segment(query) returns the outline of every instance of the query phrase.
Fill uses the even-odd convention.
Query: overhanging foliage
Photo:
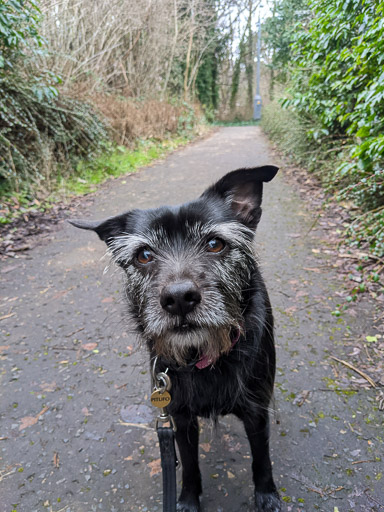
[[[283,106],[293,109],[310,128],[306,134],[316,147],[323,146],[325,160],[329,150],[336,157],[334,170],[327,174],[328,187],[337,191],[340,198],[351,200],[361,208],[362,214],[351,227],[351,235],[355,243],[367,245],[379,256],[384,253],[384,51],[384,3],[373,0],[308,0],[311,13],[308,24],[295,26],[289,95],[283,102]],[[284,0],[280,3],[292,3],[292,0]]]

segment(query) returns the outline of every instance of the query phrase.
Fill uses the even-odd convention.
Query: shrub
[[[343,157],[334,173],[333,178],[341,189],[341,197],[353,200],[366,210],[384,205],[384,74],[383,70],[384,56],[384,3],[373,0],[332,0],[325,2],[318,0],[310,0],[309,4],[313,10],[313,17],[307,29],[299,32],[294,46],[295,58],[293,74],[292,99],[285,100],[285,105],[290,106],[304,118],[310,116],[320,127],[309,134],[320,139],[332,138],[337,142],[341,136],[350,137],[352,143],[349,150],[343,153]]]
[[[295,28],[296,33],[292,56],[289,92],[282,105],[294,112],[304,127],[315,157],[317,170],[331,191],[336,192],[339,199],[352,201],[360,208],[361,214],[353,223],[349,231],[354,243],[360,247],[369,248],[381,257],[384,253],[383,229],[384,219],[384,47],[384,3],[373,0],[309,0],[311,15],[308,22]]]
[[[298,115],[288,110],[282,108],[278,101],[272,101],[263,107],[263,112],[261,122],[262,127],[274,141],[276,141],[285,154],[291,158],[296,162],[302,164],[309,165],[312,157],[312,153],[307,135],[307,128]]]
[[[96,150],[107,136],[106,128],[89,106],[59,94],[57,89],[60,79],[48,70],[39,70],[36,64],[36,54],[43,52],[44,40],[38,35],[38,28],[40,12],[33,1],[14,0],[0,4],[0,46],[3,51],[0,61],[0,186],[3,191],[34,186],[38,183],[44,188],[43,181],[48,182],[51,176],[60,169],[74,167],[78,159],[88,157]]]
[[[2,189],[29,187],[38,183],[44,188],[43,180],[47,181],[57,172],[59,167],[74,167],[78,159],[90,157],[107,137],[106,128],[87,104],[58,95],[53,86],[43,85],[38,79],[26,81],[20,73],[0,80],[0,156],[0,185]]]
[[[122,94],[118,95],[105,92],[90,92],[90,88],[86,82],[73,85],[69,94],[93,105],[103,118],[107,119],[111,130],[111,135],[116,144],[132,146],[139,139],[163,139],[171,135],[190,133],[195,127],[199,119],[199,114],[197,106],[191,106],[185,103],[156,100],[135,100]]]
[[[30,42],[30,52],[35,53],[35,55],[44,42],[38,32],[38,27],[40,19],[40,11],[34,1],[30,0],[13,0],[0,3],[0,46],[1,50],[0,59],[0,77],[5,77],[25,55],[25,49]]]

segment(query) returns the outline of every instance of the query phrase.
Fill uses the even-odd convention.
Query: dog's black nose
[[[163,288],[160,297],[160,304],[166,311],[173,315],[177,315],[184,316],[195,308],[201,302],[201,295],[195,284],[191,281],[184,281],[173,283]]]

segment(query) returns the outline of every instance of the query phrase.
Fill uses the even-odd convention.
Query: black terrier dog
[[[179,511],[196,512],[200,510],[199,497],[202,491],[201,478],[198,461],[198,416],[215,418],[232,413],[242,420],[249,440],[253,459],[252,467],[257,512],[281,512],[281,502],[273,480],[269,451],[269,428],[268,409],[273,389],[275,369],[275,355],[272,311],[265,285],[260,273],[253,246],[254,233],[260,219],[263,183],[272,180],[278,169],[272,165],[231,171],[203,193],[199,199],[178,207],[164,207],[148,210],[133,210],[100,222],[70,221],[74,226],[95,231],[107,245],[115,262],[125,270],[126,292],[132,316],[153,358],[157,356],[157,371],[168,371],[172,384],[172,399],[169,408],[177,427],[176,437],[182,464],[182,488],[177,507]]]

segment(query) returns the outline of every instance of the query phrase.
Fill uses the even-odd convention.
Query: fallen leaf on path
[[[304,390],[294,399],[293,404],[298,405],[296,406],[301,407],[305,402],[308,398],[310,394],[310,391],[308,390]]]
[[[123,389],[127,389],[126,388],[129,383],[125,383],[121,385],[116,385],[115,383],[114,388],[118,390],[125,388]]]
[[[50,407],[46,406],[35,416],[27,416],[20,419],[21,423],[18,430],[22,430],[36,424],[40,416],[44,414],[49,408]]]
[[[41,390],[45,392],[54,392],[56,388],[56,382],[53,381],[50,383],[43,382],[40,386]]]
[[[229,479],[231,479],[235,478],[235,476],[232,472],[228,471],[227,470],[227,475]]]
[[[87,407],[85,407],[80,411],[86,416],[90,416],[92,415],[89,411]]]
[[[100,302],[105,303],[109,303],[114,302],[114,297],[107,297],[105,298]]]
[[[54,466],[55,468],[59,468],[59,456],[57,452],[54,452],[53,461]]]
[[[82,344],[81,347],[84,350],[91,351],[97,348],[97,343],[93,342],[94,343],[90,343]]]
[[[37,417],[30,416],[26,416],[21,419],[21,423],[19,427],[19,430],[22,430],[31,426],[32,426],[37,423],[38,419]]]
[[[201,443],[200,445],[203,450],[207,453],[210,451],[211,447],[210,443]]]
[[[151,477],[159,473],[160,473],[161,469],[161,458],[154,460],[146,465],[150,468],[150,475]]]
[[[55,300],[60,298],[64,296],[75,287],[73,286],[69,288],[68,289],[57,292],[52,298],[51,300]]]

